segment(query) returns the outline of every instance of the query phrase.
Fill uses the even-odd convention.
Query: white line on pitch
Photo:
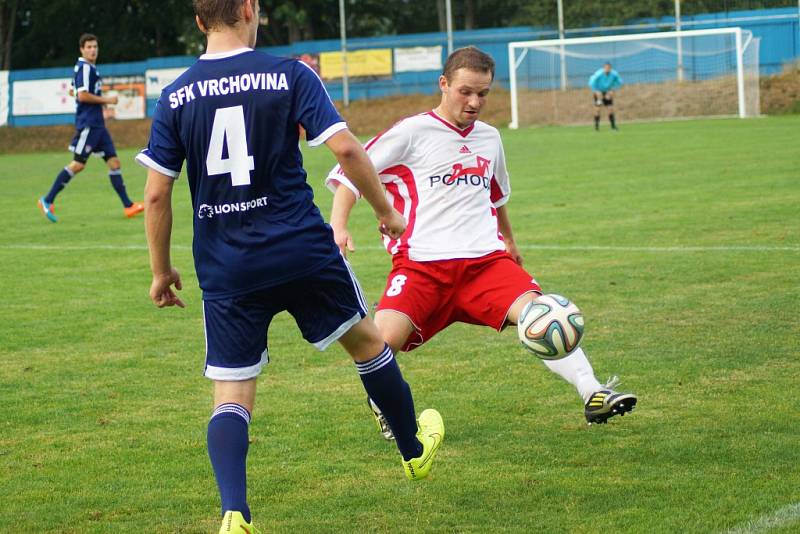
[[[675,253],[708,252],[800,252],[800,246],[754,245],[706,246],[625,246],[603,245],[558,245],[536,244],[520,244],[519,248],[525,250],[585,251],[636,252]],[[139,245],[91,244],[86,245],[18,243],[19,244],[0,244],[0,249],[11,250],[76,251],[87,250],[147,250],[147,246],[143,244]],[[384,250],[383,247],[371,245],[369,246],[357,246],[357,250],[367,250],[371,251]],[[191,250],[191,246],[175,244],[171,248],[175,250]]]
[[[754,534],[766,532],[773,529],[783,527],[800,520],[800,502],[798,502],[784,507],[737,526],[725,532],[725,534]]]
[[[63,244],[64,245],[54,244],[6,244],[0,245],[0,249],[11,250],[24,250],[61,251],[79,251],[102,250],[148,250],[147,245],[125,245],[103,244],[77,245]],[[181,245],[171,245],[171,248],[177,250],[190,250],[191,246]]]
[[[800,252],[800,246],[747,245],[713,246],[622,246],[588,245],[541,245],[533,244],[529,245],[523,244],[517,246],[522,249],[541,250],[608,251],[651,252],[738,252],[742,251],[755,252],[785,251],[790,252]]]

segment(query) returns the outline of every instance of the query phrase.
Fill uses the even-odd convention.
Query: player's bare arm
[[[172,285],[178,290],[183,289],[178,271],[172,267],[170,257],[170,243],[172,224],[172,209],[171,202],[174,179],[149,168],[145,191],[145,225],[150,255],[151,270],[153,275],[150,292],[150,296],[154,304],[159,308],[173,306],[185,307],[184,302],[173,292]]]
[[[498,228],[503,237],[506,250],[512,257],[517,264],[522,265],[523,263],[523,259],[515,242],[512,230],[511,224],[506,205],[497,208]]]
[[[393,239],[399,238],[405,230],[406,223],[403,217],[388,202],[374,166],[360,143],[349,130],[342,130],[328,139],[326,144],[336,157],[344,173],[352,182],[372,207],[380,224],[380,231]]]
[[[118,96],[99,96],[92,94],[87,91],[79,91],[77,97],[78,101],[82,103],[107,105],[106,104],[114,105],[118,103]]]
[[[355,252],[355,246],[352,237],[347,229],[350,214],[357,201],[355,194],[348,187],[338,187],[334,196],[330,220],[331,226],[334,232],[334,240],[342,253],[346,256],[348,251]]]

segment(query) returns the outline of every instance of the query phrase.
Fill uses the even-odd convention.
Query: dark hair
[[[83,48],[86,42],[93,41],[98,41],[98,37],[93,34],[87,33],[85,33],[80,36],[79,41],[79,48]]]
[[[233,27],[240,21],[239,16],[239,10],[243,3],[248,0],[193,0],[193,6],[195,13],[199,18],[204,27],[208,30],[219,28],[221,26]],[[249,0],[252,6],[255,10],[255,0]]]
[[[491,56],[473,46],[468,46],[456,50],[450,54],[445,63],[442,75],[450,82],[455,71],[463,68],[473,71],[490,73],[493,80],[495,72],[495,63]]]

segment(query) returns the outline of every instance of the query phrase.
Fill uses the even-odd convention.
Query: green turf
[[[305,344],[287,314],[277,317],[270,332],[271,363],[261,379],[249,459],[250,496],[257,523],[270,532],[524,532],[635,533],[724,531],[800,501],[800,418],[797,406],[800,378],[800,206],[798,116],[744,121],[726,120],[623,125],[619,134],[582,127],[535,129],[503,132],[514,194],[508,208],[528,266],[546,290],[567,294],[581,306],[587,318],[586,349],[601,379],[616,373],[641,399],[634,416],[587,428],[576,392],[519,347],[514,332],[456,325],[400,361],[420,408],[435,406],[444,416],[448,434],[429,480],[413,484],[405,481],[396,451],[380,439],[368,415],[358,377],[340,347],[322,354]],[[192,218],[185,178],[177,184],[173,261],[184,276],[186,309],[156,310],[148,300],[149,274],[142,219],[125,220],[100,162],[93,160],[57,199],[59,224],[46,223],[34,206],[67,158],[61,153],[0,157],[0,266],[0,430],[0,526],[3,532],[83,533],[216,532],[218,497],[205,450],[205,424],[210,410],[210,384],[201,376],[204,350],[200,301],[189,248]],[[355,212],[352,227],[359,249],[351,259],[371,301],[378,299],[390,261],[377,240],[370,212],[364,203]],[[306,163],[316,187],[333,161],[326,149],[307,150]],[[133,150],[121,153],[128,189],[140,200],[145,173],[132,162]],[[319,204],[327,214],[331,195],[317,186]],[[799,527],[791,518],[779,526],[783,533]]]

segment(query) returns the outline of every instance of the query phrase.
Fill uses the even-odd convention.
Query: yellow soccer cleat
[[[223,517],[222,525],[219,531],[219,534],[261,534],[261,531],[255,528],[252,523],[247,523],[240,512],[236,511],[226,511]]]
[[[433,409],[426,409],[420,415],[418,419],[418,427],[417,438],[423,446],[423,451],[421,456],[402,462],[405,470],[406,475],[409,480],[419,480],[428,476],[432,463],[434,457],[445,435],[445,430],[442,418],[439,412]]]

